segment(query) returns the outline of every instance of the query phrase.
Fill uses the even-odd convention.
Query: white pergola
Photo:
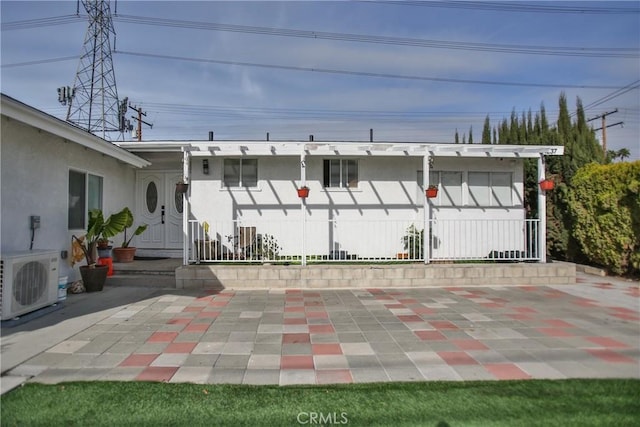
[[[537,159],[538,182],[545,180],[545,155],[564,155],[564,147],[553,145],[500,145],[399,142],[309,141],[153,141],[153,142],[119,143],[121,147],[136,152],[183,152],[183,177],[185,184],[190,182],[190,161],[192,157],[241,157],[245,156],[258,157],[293,156],[300,157],[300,178],[301,186],[306,185],[306,158],[312,156],[352,156],[365,157],[374,156],[421,157],[423,162],[423,188],[429,188],[429,172],[432,159],[438,157],[469,158],[511,158],[520,159],[533,158]],[[546,193],[538,187],[539,234],[540,262],[546,262]],[[424,227],[428,229],[431,212],[427,197],[423,194]],[[188,214],[190,210],[189,198],[185,195],[185,214],[183,218],[184,234],[188,235]],[[424,263],[428,264],[430,259],[428,239],[424,239]],[[304,220],[306,212],[306,199],[301,197],[300,202],[303,217],[302,228],[304,234]],[[186,264],[188,259],[187,246],[184,245],[184,259]],[[306,264],[306,255],[303,244],[302,263]]]

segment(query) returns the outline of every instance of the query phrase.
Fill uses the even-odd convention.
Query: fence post
[[[301,240],[301,263],[304,267],[306,264],[306,197],[300,197],[301,209]],[[306,154],[304,148],[300,156],[300,165],[301,187],[306,186]]]
[[[539,238],[538,244],[539,258],[539,262],[546,263],[546,195],[538,183],[537,187],[538,195],[538,203],[539,231],[538,236]],[[537,183],[545,179],[545,161],[544,154],[540,153],[537,166],[538,178]]]
[[[423,189],[422,193],[423,203],[424,225],[423,238],[423,250],[424,264],[429,264],[430,256],[430,249],[431,245],[430,238],[430,205],[426,193],[429,186],[430,166],[430,154],[428,151],[427,154],[423,156]]]
[[[189,261],[189,251],[190,241],[189,224],[188,220],[190,216],[190,199],[188,195],[191,190],[190,185],[186,193],[182,193],[183,201],[183,212],[182,216],[183,228],[183,265],[188,265]],[[183,148],[183,183],[190,184],[190,164],[191,156],[188,148]]]

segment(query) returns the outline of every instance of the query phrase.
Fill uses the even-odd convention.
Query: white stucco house
[[[184,264],[215,263],[282,262],[304,264],[315,262],[439,261],[492,259],[545,262],[545,225],[544,209],[538,219],[526,219],[523,201],[523,158],[538,158],[539,181],[544,178],[544,156],[564,154],[562,146],[465,145],[413,142],[287,141],[164,141],[111,143],[2,94],[1,187],[1,252],[28,251],[31,245],[30,215],[41,216],[40,228],[35,231],[32,249],[70,250],[71,235],[84,231],[88,209],[99,206],[107,215],[129,205],[138,223],[148,223],[150,228],[135,241],[139,255],[181,257]],[[74,272],[61,255],[60,273],[74,277]],[[434,184],[438,187],[437,197],[428,198],[425,189]],[[183,194],[175,184],[181,181],[189,186]],[[539,206],[544,206],[545,191],[539,190]],[[300,197],[297,191],[308,186],[308,197]]]

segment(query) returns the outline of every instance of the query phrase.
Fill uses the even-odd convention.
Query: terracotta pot
[[[309,195],[309,188],[305,187],[303,187],[297,189],[298,197],[303,198],[307,198]]]
[[[437,197],[438,191],[438,189],[436,188],[428,188],[426,191],[426,196],[429,198],[433,198]]]
[[[541,190],[545,191],[549,191],[554,189],[554,183],[553,181],[549,179],[544,179],[546,180],[543,180],[539,183]]]
[[[117,262],[124,263],[133,262],[136,250],[136,247],[120,247],[118,248],[114,248],[113,251],[114,256]]]
[[[108,270],[108,266],[96,265],[95,267],[83,266],[80,267],[80,272],[83,282],[85,288],[87,292],[95,292],[102,291],[107,277]]]

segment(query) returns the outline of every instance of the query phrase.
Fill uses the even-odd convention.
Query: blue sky
[[[532,12],[530,3],[505,3],[486,11],[487,2],[467,8],[453,7],[451,2],[420,4],[413,2],[318,2],[118,1],[114,23],[117,36],[114,60],[118,94],[144,109],[153,128],[144,127],[143,139],[206,139],[211,129],[218,139],[264,139],[268,131],[272,140],[306,139],[312,133],[316,140],[367,140],[373,127],[375,140],[452,142],[456,128],[462,137],[472,125],[474,141],[479,142],[486,114],[495,126],[514,109],[519,114],[530,109],[535,113],[543,102],[550,122],[556,120],[558,95],[565,91],[571,112],[580,96],[590,118],[618,108],[618,113],[607,116],[607,124],[626,123],[606,130],[609,149],[630,148],[633,159],[640,159],[640,90],[640,18],[638,2],[544,2],[532,4],[555,12]],[[1,92],[63,119],[67,110],[57,102],[56,87],[73,84],[79,59],[58,60],[80,55],[87,24],[86,20],[66,18],[66,24],[2,30],[1,49]],[[310,31],[440,41],[503,45],[584,48],[602,48],[610,54],[613,48],[632,48],[631,57],[596,57],[530,54],[422,47],[182,28],[126,22],[132,15],[155,23],[160,19]],[[55,2],[1,1],[2,24],[76,14],[76,1]],[[591,104],[635,82],[635,89],[590,108]],[[354,72],[350,74],[304,71],[300,68]],[[56,61],[17,66],[12,65],[50,59]],[[269,65],[281,68],[249,66],[238,63]],[[636,11],[614,14],[618,7]],[[584,10],[565,14],[567,8]],[[227,61],[226,65],[201,60]],[[525,5],[525,11],[510,10]],[[177,56],[191,60],[166,59]],[[596,8],[602,13],[587,13]]]

